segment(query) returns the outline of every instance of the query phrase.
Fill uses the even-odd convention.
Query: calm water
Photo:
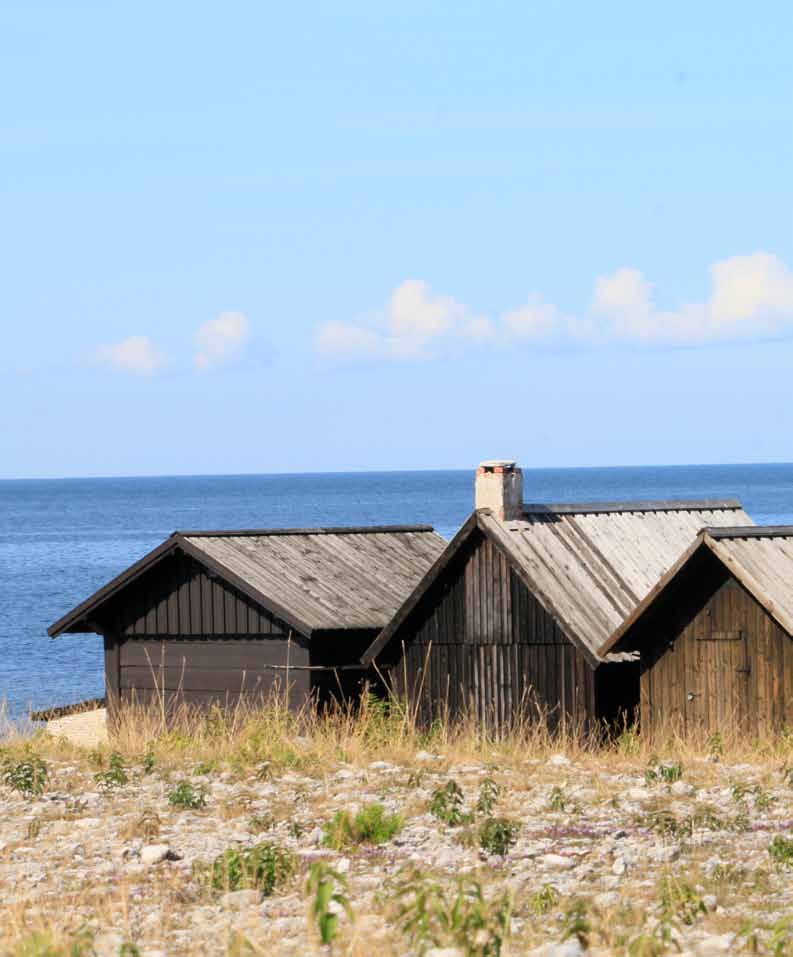
[[[67,703],[103,693],[101,643],[96,636],[64,636],[52,642],[45,634],[49,624],[176,529],[237,528],[359,524],[430,523],[448,538],[471,511],[473,473],[464,471],[252,476],[0,481],[0,697],[6,697],[13,711]],[[535,502],[738,496],[757,523],[793,524],[793,465],[539,470],[524,471],[525,499]]]

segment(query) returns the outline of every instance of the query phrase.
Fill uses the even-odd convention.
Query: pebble
[[[140,851],[140,860],[142,864],[148,865],[152,865],[168,860],[171,854],[171,850],[168,844],[153,844],[142,847]]]
[[[255,889],[241,889],[223,894],[221,898],[221,905],[228,909],[242,909],[257,906],[261,901],[261,892]]]
[[[540,864],[548,868],[560,870],[569,870],[575,868],[577,863],[576,858],[550,853],[542,855],[539,859]]]

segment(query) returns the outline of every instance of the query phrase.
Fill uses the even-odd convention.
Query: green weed
[[[168,793],[168,801],[170,805],[181,809],[194,810],[199,810],[206,807],[207,799],[207,789],[204,785],[195,786],[190,781],[182,780],[175,785]]]
[[[338,811],[326,826],[323,844],[337,850],[366,843],[376,845],[387,842],[402,829],[404,822],[399,814],[388,814],[382,804],[374,803],[365,806],[353,817],[347,810]]]
[[[115,751],[110,754],[107,768],[99,771],[94,775],[95,780],[101,789],[106,791],[125,786],[129,781],[129,777],[124,764],[122,756],[119,752]]]
[[[559,895],[555,888],[550,884],[546,883],[530,897],[529,906],[531,912],[538,916],[546,915],[558,902]]]
[[[16,762],[6,760],[2,772],[2,781],[8,787],[28,797],[39,796],[45,791],[49,778],[49,772],[46,763],[39,757],[29,752],[23,760]]]
[[[340,874],[324,862],[318,861],[311,866],[306,884],[306,893],[312,896],[310,907],[310,914],[317,927],[321,943],[330,948],[338,933],[340,911],[345,913],[350,921],[354,924],[355,917],[350,901],[346,893],[348,881]]]
[[[499,957],[506,954],[506,945],[509,939],[512,898],[509,892],[486,899],[479,882],[468,877],[459,877],[451,889],[420,874],[413,874],[399,884],[396,891],[397,925],[417,954],[423,954],[432,948],[455,948],[467,957]]]
[[[295,872],[296,864],[292,854],[272,843],[263,842],[246,849],[230,848],[217,857],[213,863],[211,873],[211,884],[214,889],[220,891],[233,891],[241,889],[256,889],[264,896],[270,896],[276,888],[286,883]]]
[[[500,856],[506,856],[511,846],[516,842],[519,824],[502,817],[491,818],[485,820],[482,824],[479,831],[479,845],[487,853]]]
[[[486,778],[481,784],[476,805],[476,812],[483,815],[490,815],[496,804],[500,795],[500,789],[497,783],[491,778]]]
[[[776,835],[768,846],[768,852],[774,862],[781,866],[787,867],[793,865],[793,840],[779,835]]]
[[[434,790],[428,809],[432,815],[449,826],[458,826],[468,823],[472,820],[472,815],[464,810],[464,795],[458,784],[451,779],[447,784]]]

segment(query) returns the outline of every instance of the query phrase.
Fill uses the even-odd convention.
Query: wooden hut
[[[177,532],[50,627],[49,635],[94,632],[104,636],[106,689],[110,706],[133,699],[207,706],[213,702],[229,704],[267,696],[276,685],[289,690],[289,703],[298,708],[312,695],[320,700],[337,693],[353,694],[362,675],[359,658],[447,544],[428,526]]]
[[[477,474],[476,509],[361,660],[384,674],[395,692],[409,699],[423,722],[444,715],[473,715],[490,726],[501,727],[519,716],[546,713],[554,725],[563,719],[578,726],[615,718],[621,711],[631,711],[638,702],[638,676],[634,656],[600,651],[603,644],[686,549],[703,525],[752,523],[736,500],[523,505],[521,471],[510,461],[483,463]]]
[[[652,730],[671,725],[683,732],[711,733],[731,729],[758,736],[793,725],[793,527],[704,528],[692,545],[601,649],[601,654],[627,650],[640,655],[640,726]]]

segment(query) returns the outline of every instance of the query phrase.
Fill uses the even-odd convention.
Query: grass
[[[246,849],[230,848],[217,857],[212,864],[210,881],[213,890],[226,892],[247,889],[257,890],[264,896],[271,896],[275,890],[288,882],[295,872],[296,864],[294,856],[288,851],[271,842],[263,842]]]
[[[168,727],[156,709],[125,708],[112,742],[91,754],[45,734],[8,733],[0,750],[0,790],[11,808],[0,837],[7,844],[0,862],[0,957],[92,957],[91,933],[112,926],[131,947],[162,950],[177,957],[280,954],[285,941],[295,941],[292,953],[315,953],[319,944],[352,957],[394,957],[435,946],[456,947],[466,955],[519,954],[568,934],[627,957],[676,952],[670,934],[739,932],[754,912],[765,916],[747,931],[759,953],[792,953],[790,929],[781,910],[793,854],[793,840],[747,830],[775,815],[779,822],[793,785],[793,735],[748,742],[722,734],[715,761],[713,741],[682,738],[673,731],[647,742],[632,729],[607,739],[521,723],[499,736],[466,721],[422,729],[406,709],[377,707],[365,699],[361,708],[292,714],[279,703],[208,716],[183,708]],[[116,815],[119,841],[171,842],[177,851],[183,833],[228,836],[206,856],[202,883],[191,880],[189,869],[169,865],[133,872],[107,855],[103,862],[125,876],[113,885],[106,876],[77,886],[57,875],[70,861],[53,855],[58,841],[83,819]],[[524,853],[532,842],[600,841],[587,833],[597,818],[606,817],[611,835],[623,829],[650,848],[663,836],[680,842],[680,853],[662,886],[658,877],[668,865],[630,865],[620,892],[630,888],[630,901],[599,908],[586,896],[613,864],[581,854],[583,878],[571,893]],[[255,929],[227,929],[236,918],[224,916],[211,943],[191,935],[191,914],[213,906],[224,889],[269,889],[273,920],[259,921]],[[402,869],[410,859],[409,841],[392,841],[402,831],[427,833],[439,841],[452,860],[419,877]],[[39,849],[47,866],[41,884],[9,883],[9,863],[22,868]],[[624,779],[640,786],[648,769],[658,776],[640,815],[626,797]],[[677,765],[698,791],[697,803],[669,792]],[[730,866],[753,838],[766,861],[761,868]],[[706,804],[719,789],[726,793],[737,784],[733,806]],[[701,899],[718,885],[719,913],[703,912]],[[151,945],[177,930],[185,936],[178,948]],[[318,822],[328,822],[324,847],[308,834]],[[719,853],[724,861],[706,877],[704,855]],[[428,828],[426,814],[433,804],[443,826]],[[561,768],[547,762],[553,754],[564,753],[572,763]],[[98,786],[105,795],[86,806],[82,795]],[[482,860],[483,850],[509,858],[504,865]],[[701,830],[711,831],[706,852],[693,840]],[[472,844],[460,845],[460,825],[470,826]],[[345,785],[334,773],[343,767],[357,772]],[[374,761],[388,761],[396,771],[369,770]],[[348,851],[349,872],[331,871]],[[45,893],[57,893],[58,908],[48,905]]]
[[[402,829],[405,820],[398,814],[389,814],[381,803],[373,803],[365,806],[354,815],[345,810],[338,811],[326,826],[323,841],[324,845],[338,851],[363,844],[378,845],[388,842]]]

